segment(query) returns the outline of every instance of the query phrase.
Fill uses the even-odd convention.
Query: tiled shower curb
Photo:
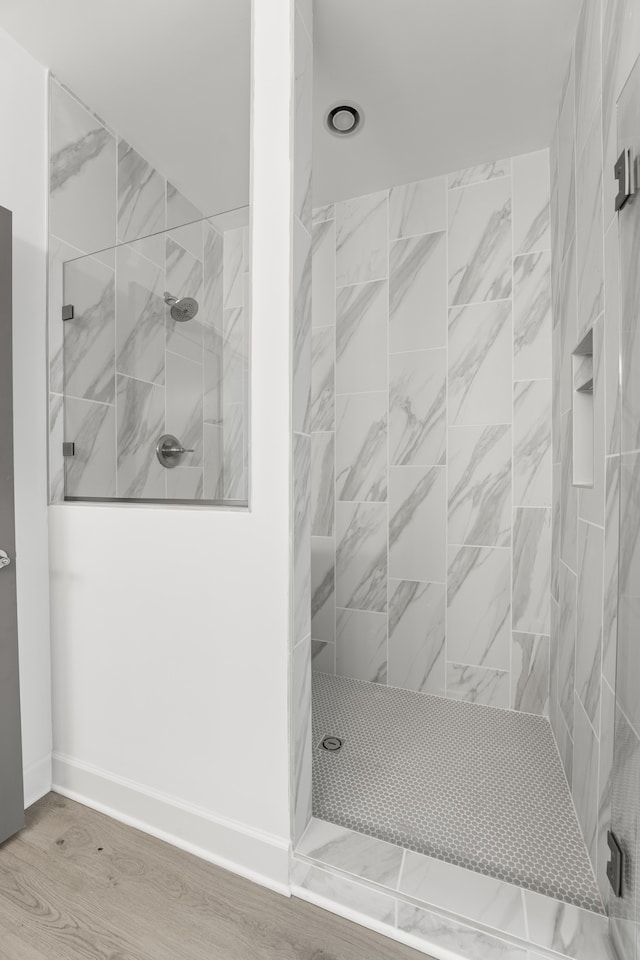
[[[426,856],[411,853],[412,894],[401,889],[407,883],[406,854],[398,847],[313,818],[293,856],[291,866],[292,894],[353,920],[441,960],[559,960],[614,960],[606,917]],[[357,863],[357,850],[366,845],[368,862]],[[422,871],[429,890],[425,893],[415,881]],[[384,864],[393,861],[397,865],[385,871]]]

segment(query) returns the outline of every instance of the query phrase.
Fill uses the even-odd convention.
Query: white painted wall
[[[0,128],[3,132],[0,154],[0,204],[13,211],[13,334],[15,491],[16,513],[16,563],[25,802],[27,806],[49,790],[51,781],[51,716],[46,457],[47,430],[46,417],[46,71],[4,31],[0,30]]]
[[[254,0],[252,199],[253,203],[252,296],[252,510],[247,513],[200,508],[64,505],[50,507],[54,731],[54,784],[65,793],[283,890],[288,886],[289,807],[288,674],[290,507],[289,341],[291,180],[290,129],[291,38],[289,1]]]

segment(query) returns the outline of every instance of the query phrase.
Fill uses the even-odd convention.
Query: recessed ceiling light
[[[361,110],[355,104],[347,102],[341,102],[329,109],[326,118],[326,124],[328,129],[332,134],[342,137],[354,134],[363,125],[363,118]]]

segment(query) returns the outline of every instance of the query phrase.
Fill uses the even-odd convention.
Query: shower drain
[[[335,736],[326,736],[321,743],[321,748],[326,751],[331,752],[336,752],[340,750],[343,744],[343,740]]]

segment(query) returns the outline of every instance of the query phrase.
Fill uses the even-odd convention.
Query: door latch
[[[631,153],[630,149],[625,148],[620,155],[615,165],[614,170],[615,176],[618,182],[618,192],[615,199],[615,210],[620,211],[631,197],[633,191]]]

